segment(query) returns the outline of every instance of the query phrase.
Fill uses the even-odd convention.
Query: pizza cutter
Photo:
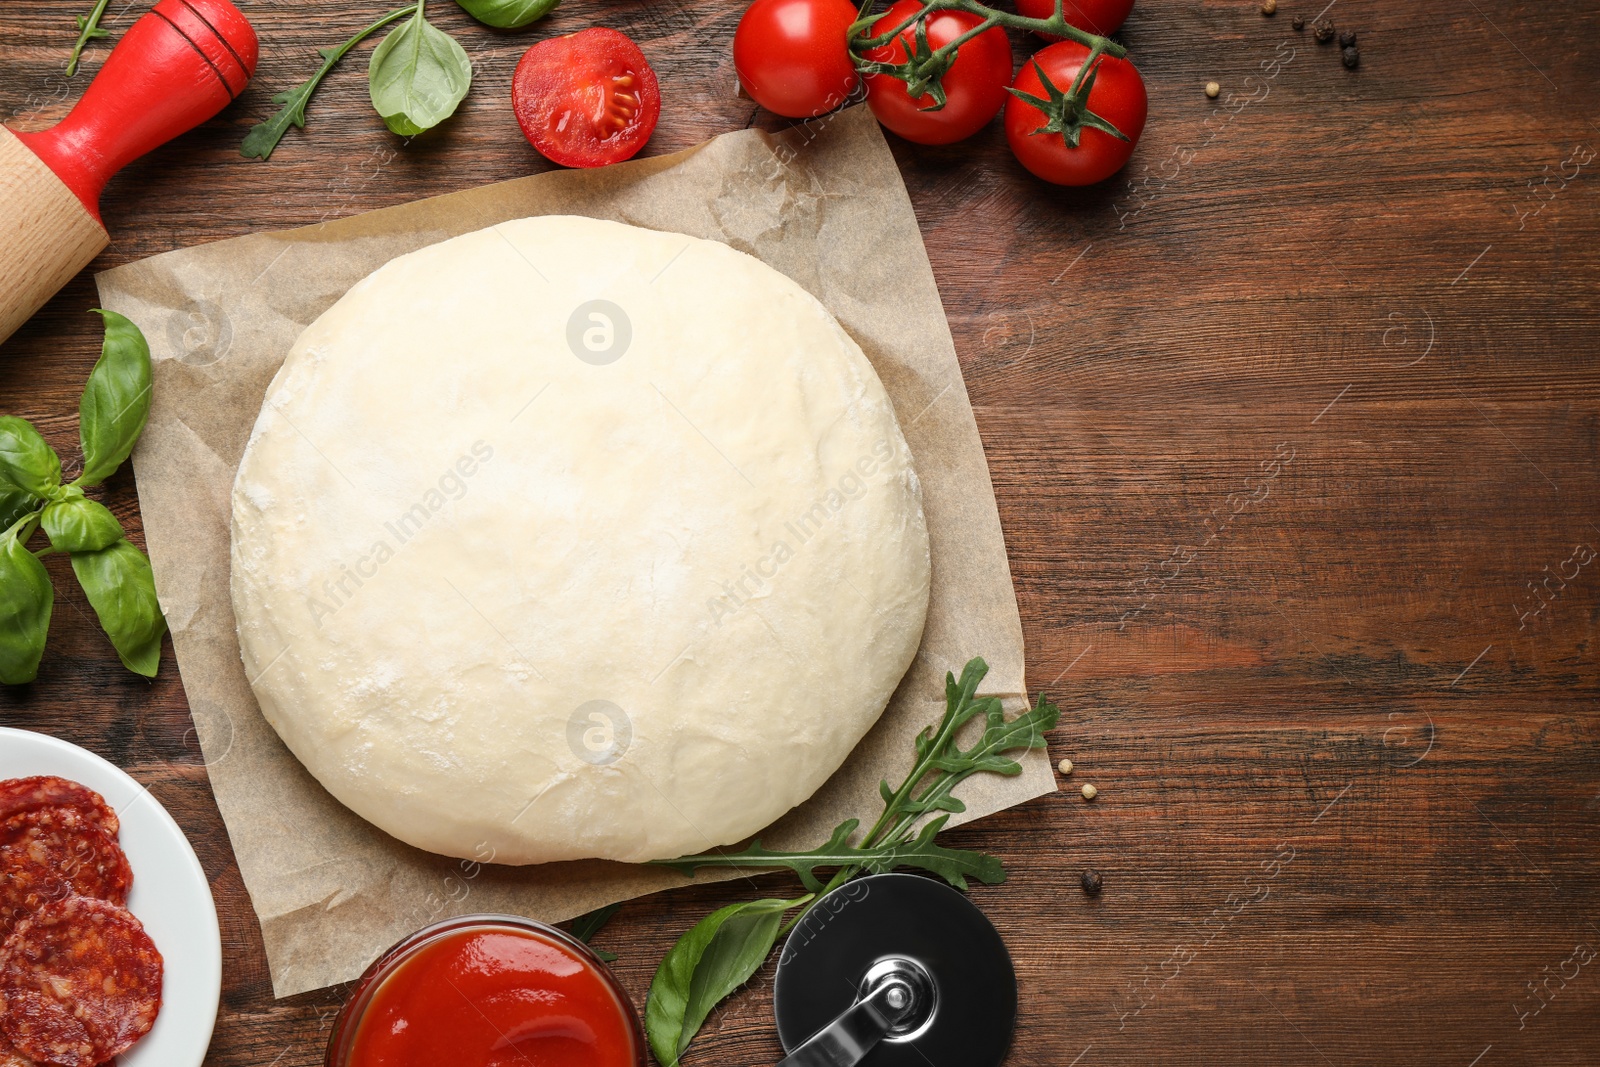
[[[851,881],[824,896],[790,934],[779,960],[774,987],[774,1007],[780,1041],[787,1055],[777,1067],[999,1067],[1008,1052],[1015,1023],[1017,996],[1015,973],[1006,947],[992,924],[968,898],[942,882],[912,874],[882,874]]]

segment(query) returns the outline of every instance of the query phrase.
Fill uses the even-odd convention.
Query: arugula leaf
[[[61,466],[59,458],[29,421],[15,416],[0,416],[0,482],[36,497],[45,497],[60,484]]]
[[[928,822],[916,838],[872,847],[855,847],[848,843],[860,822],[853,818],[839,825],[826,844],[808,851],[788,852],[768,850],[758,841],[737,853],[718,853],[657,863],[690,875],[699,867],[763,868],[786,867],[795,871],[808,891],[819,895],[826,887],[815,871],[820,868],[855,868],[875,874],[902,868],[918,868],[938,875],[958,888],[966,889],[968,875],[986,884],[1000,884],[1006,876],[998,859],[982,853],[946,848],[933,842],[950,816],[944,815]]]
[[[730,905],[710,914],[678,940],[663,960],[651,984],[646,1005],[646,1028],[652,1050],[663,1067],[678,1067],[679,1059],[715,1005],[749,980],[769,954],[781,929],[784,912],[813,900],[810,894],[793,900],[765,899]]]
[[[69,488],[70,496],[47,504],[42,512],[41,524],[53,548],[70,553],[99,551],[123,539],[124,532],[115,516],[101,504],[83,497],[81,489]]]
[[[389,12],[336,47],[317,49],[323,63],[312,76],[299,86],[276,94],[270,99],[281,108],[278,112],[252,128],[241,143],[240,150],[242,157],[267,160],[290,127],[304,128],[306,121],[305,108],[323,80],[346,54],[366,37],[398,19],[417,11],[419,4],[410,4]]]
[[[995,699],[978,702],[987,722],[983,734],[969,749],[961,750],[952,731],[947,749],[931,751],[923,763],[929,771],[944,772],[931,781],[923,791],[909,790],[897,806],[900,817],[895,830],[909,826],[920,816],[936,810],[959,812],[965,810],[965,805],[950,794],[959,784],[975,773],[985,772],[1014,777],[1022,772],[1022,765],[1002,754],[1010,751],[1044,748],[1047,743],[1046,732],[1057,725],[1061,710],[1041,696],[1035,706],[1012,720],[1006,720],[1000,702]]]
[[[162,637],[168,629],[156,595],[150,563],[142,551],[124,539],[98,551],[77,553],[70,556],[73,570],[101,624],[128,670],[153,678],[158,670]]]
[[[110,32],[100,27],[100,23],[110,0],[98,0],[88,16],[79,15],[75,17],[75,25],[79,32],[64,73],[70,78],[76,75],[82,53],[90,40],[108,37]]]
[[[390,130],[400,136],[416,136],[452,115],[471,87],[472,69],[470,59],[457,41],[425,20],[425,0],[420,1],[412,18],[383,39],[369,60],[369,90],[373,106]]]
[[[114,473],[130,454],[147,421],[151,402],[151,362],[148,344],[139,328],[121,314],[96,308],[106,323],[101,356],[92,370],[81,397],[79,434],[84,455],[84,469],[73,485],[94,487]]]
[[[24,546],[26,537],[11,529],[0,538],[0,683],[11,685],[29,682],[35,678],[44,649],[53,605],[53,590],[49,576],[40,560]],[[24,528],[31,535],[31,523]]]
[[[558,6],[560,0],[457,0],[458,4],[474,18],[487,25],[503,29],[521,28],[547,15]]]
[[[914,741],[918,759],[900,787],[892,789],[886,780],[879,784],[886,811],[857,846],[849,843],[860,823],[853,818],[837,826],[828,842],[814,850],[781,853],[763,848],[759,840],[738,853],[720,853],[655,862],[686,874],[705,866],[745,868],[788,867],[797,873],[808,890],[819,894],[827,888],[814,873],[819,868],[840,868],[846,879],[858,870],[880,872],[908,866],[928,870],[965,889],[968,875],[990,885],[1003,881],[1004,871],[992,856],[937,846],[932,839],[948,822],[948,813],[931,820],[914,840],[908,837],[917,819],[934,812],[956,813],[966,808],[951,792],[974,773],[987,772],[1010,776],[1021,773],[1021,765],[1003,753],[1045,746],[1045,733],[1059,722],[1059,708],[1040,697],[1036,705],[1008,722],[999,698],[976,698],[976,689],[989,668],[979,657],[967,664],[959,681],[947,674],[947,710],[939,725],[922,731]],[[963,727],[981,714],[986,718],[983,733],[968,749],[961,749],[957,738]]]
[[[605,962],[613,962],[618,958],[616,954],[594,947],[591,943],[592,939],[611,919],[621,907],[621,902],[604,906],[584,914],[572,920],[570,928],[571,934],[590,946],[591,950]]]

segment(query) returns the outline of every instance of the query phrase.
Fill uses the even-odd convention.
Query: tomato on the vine
[[[821,115],[841,105],[859,83],[847,45],[847,30],[856,19],[856,7],[848,0],[755,0],[740,20],[733,42],[733,57],[740,84],[763,108],[789,118],[807,118]]]
[[[1079,85],[1077,80],[1091,49],[1071,40],[1047,46],[1025,62],[1015,81],[1005,115],[1006,134],[1013,153],[1028,170],[1044,180],[1063,185],[1089,185],[1109,177],[1127,162],[1146,123],[1148,100],[1142,76],[1128,60],[1101,55]]]
[[[513,110],[523,131],[535,148],[558,164],[573,167],[595,167],[628,159],[640,150],[652,134],[660,114],[661,100],[655,73],[636,44],[624,34],[607,28],[590,28],[568,35],[547,39],[530,47],[515,69],[512,91]]]
[[[1068,24],[1081,30],[1102,36],[1108,36],[1120,28],[1131,12],[1135,0],[1061,0],[1063,17]],[[1056,0],[1014,0],[1017,13],[1029,18],[1045,20],[1054,14]],[[1064,40],[1060,35],[1040,33],[1039,37],[1052,41]]]
[[[910,141],[925,144],[946,144],[965,139],[984,127],[1005,104],[1012,73],[1011,45],[1004,31],[996,25],[962,44],[941,82],[947,102],[939,109],[932,90],[913,100],[905,82],[885,73],[866,74],[867,103],[881,124]],[[984,20],[964,11],[940,11],[931,13],[926,20],[927,45],[934,51],[978,26]],[[886,63],[903,63],[916,54],[915,23],[910,24],[890,42],[866,52],[866,59]],[[869,37],[888,33],[924,8],[920,0],[899,0],[870,28]]]

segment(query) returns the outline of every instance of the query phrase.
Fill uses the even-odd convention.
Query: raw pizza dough
[[[354,287],[302,333],[271,386],[239,469],[233,496],[232,592],[245,666],[267,720],[311,773],[340,801],[394,837],[435,853],[516,865],[593,856],[634,862],[694,853],[746,838],[813,794],[876,721],[918,649],[929,597],[929,552],[917,481],[888,396],[863,353],[812,295],[759,261],[715,242],[583,217],[522,218],[394,259]]]

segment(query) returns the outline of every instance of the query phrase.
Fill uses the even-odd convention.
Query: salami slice
[[[132,880],[131,868],[118,844],[73,809],[48,807],[25,811],[0,822],[0,940],[14,925],[49,902],[77,895],[100,898],[119,905],[125,902]]]
[[[114,840],[121,826],[115,812],[100,794],[76,782],[53,776],[41,776],[0,781],[0,822],[20,813],[47,807],[72,807]]]
[[[20,1052],[16,1051],[4,1037],[0,1034],[0,1067],[37,1067],[34,1061],[23,1056]]]
[[[153,1026],[160,1008],[163,973],[163,959],[137,919],[115,903],[84,897],[72,897],[48,904],[16,926],[0,952],[0,1033],[24,1056],[53,1067],[94,1067],[127,1050]]]

